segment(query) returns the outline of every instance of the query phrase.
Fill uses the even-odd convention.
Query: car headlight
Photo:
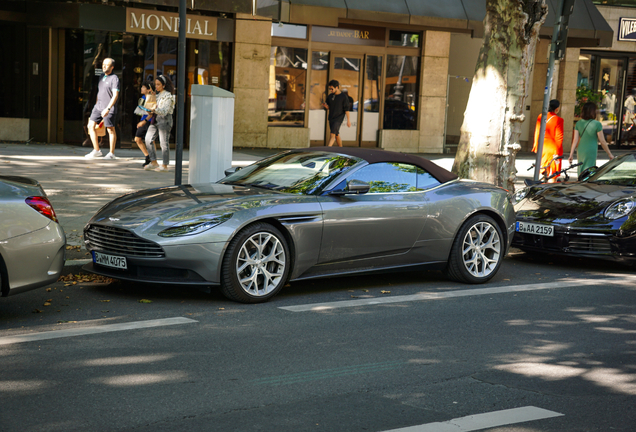
[[[616,201],[612,204],[606,209],[604,214],[607,219],[613,220],[618,219],[627,215],[631,212],[636,208],[636,203],[633,198],[627,198]]]
[[[164,237],[177,237],[198,234],[214,227],[230,219],[232,215],[231,213],[214,217],[206,218],[199,218],[178,223],[158,233],[159,236]]]
[[[513,205],[517,204],[518,203],[524,199],[527,195],[530,189],[531,188],[525,188],[518,191],[513,194],[511,200]]]

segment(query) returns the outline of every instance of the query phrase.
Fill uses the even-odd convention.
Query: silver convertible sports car
[[[10,176],[0,176],[0,288],[2,297],[11,295],[47,285],[56,281],[60,275],[64,265],[66,238],[63,230],[57,221],[57,217],[44,191],[38,182],[29,178]]]
[[[88,222],[84,234],[86,246],[93,256],[93,263],[85,266],[85,270],[119,279],[161,283],[219,285],[227,298],[246,303],[264,302],[277,294],[287,281],[428,265],[440,266],[451,279],[468,283],[483,283],[495,275],[509,247],[514,230],[514,211],[507,191],[491,185],[457,179],[455,175],[420,157],[374,149],[322,147],[285,151],[231,173],[217,183],[177,186],[145,190],[120,197],[104,207]]]

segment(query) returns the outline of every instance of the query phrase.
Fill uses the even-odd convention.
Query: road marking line
[[[566,281],[509,286],[467,290],[449,291],[438,293],[422,293],[410,295],[368,298],[368,299],[349,300],[292,306],[278,307],[281,309],[294,312],[321,311],[342,308],[373,305],[429,300],[434,300],[457,297],[475,296],[540,290],[606,284],[624,284],[633,285],[634,281],[627,278],[622,279],[569,279]]]
[[[467,432],[480,430],[507,425],[556,417],[563,416],[563,414],[531,406],[468,416],[451,420],[446,422],[432,423],[386,431],[384,432]]]
[[[77,336],[112,332],[139,329],[193,323],[199,322],[198,321],[182,317],[176,317],[172,318],[160,319],[107,325],[45,332],[4,337],[0,338],[0,345],[5,345],[43,340]]]

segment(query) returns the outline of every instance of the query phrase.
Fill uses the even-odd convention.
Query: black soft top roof
[[[425,170],[442,183],[455,180],[457,176],[427,159],[415,155],[388,151],[374,148],[346,147],[309,147],[311,148],[296,149],[291,152],[315,151],[337,153],[362,159],[371,164],[382,162],[394,162],[412,164]]]

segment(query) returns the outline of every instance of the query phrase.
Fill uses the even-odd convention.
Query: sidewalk
[[[45,190],[55,210],[67,237],[67,243],[71,246],[83,246],[82,238],[83,228],[93,214],[104,205],[120,195],[142,189],[174,185],[174,163],[175,151],[171,151],[170,171],[166,173],[142,170],[143,156],[138,149],[116,149],[116,160],[94,159],[87,159],[83,156],[89,152],[90,148],[60,144],[18,144],[0,143],[0,174],[29,177],[38,180]],[[278,149],[245,149],[235,148],[233,154],[233,166],[245,166],[279,151]],[[517,158],[518,181],[521,186],[524,178],[532,178],[533,170],[527,171],[535,159],[534,153],[520,153]],[[454,160],[454,155],[435,154],[421,155],[434,161],[439,165],[450,170]],[[189,153],[186,149],[183,153],[183,164],[182,181],[185,185],[188,180]],[[599,166],[607,161],[604,152],[599,151]],[[616,157],[624,151],[613,151]],[[79,258],[79,253],[69,255]],[[82,263],[68,263],[77,266]],[[81,257],[87,253],[82,250]]]

